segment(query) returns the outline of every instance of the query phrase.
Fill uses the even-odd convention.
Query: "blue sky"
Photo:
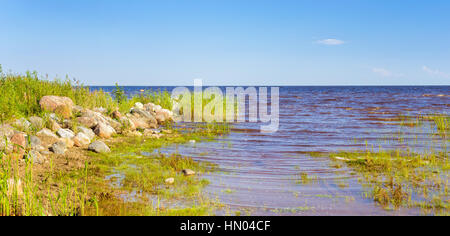
[[[54,77],[73,77],[88,85],[112,85],[117,82],[122,85],[192,85],[195,78],[202,78],[207,85],[397,85],[450,85],[450,1],[378,0],[291,0],[204,0],[119,1],[109,0],[0,0],[0,62],[5,70],[20,72],[31,70]]]

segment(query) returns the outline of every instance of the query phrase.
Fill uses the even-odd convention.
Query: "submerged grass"
[[[371,198],[377,203],[387,210],[402,208],[420,208],[425,214],[446,215],[450,214],[450,197],[448,194],[450,175],[449,177],[450,164],[448,158],[447,147],[449,126],[448,125],[449,115],[420,116],[421,125],[430,125],[431,131],[428,137],[428,142],[423,142],[418,146],[417,138],[413,139],[414,143],[410,147],[401,136],[393,139],[401,143],[403,147],[391,148],[388,150],[383,150],[381,146],[376,150],[368,147],[364,150],[346,151],[335,153],[311,153],[311,157],[328,157],[332,159],[334,163],[343,163],[361,175],[360,181],[363,186],[367,187],[368,191],[364,195],[364,197]],[[402,127],[411,127],[407,121]],[[423,144],[428,144],[428,147],[424,147]]]
[[[95,159],[97,171],[103,176],[116,176],[115,182],[117,190],[124,192],[122,200],[134,202],[127,206],[122,206],[122,210],[126,212],[134,212],[133,215],[206,215],[213,214],[214,207],[220,207],[219,203],[208,198],[202,194],[202,188],[210,183],[198,176],[185,177],[181,170],[190,169],[200,175],[215,170],[217,166],[206,162],[196,162],[191,158],[176,154],[163,154],[152,151],[168,145],[188,143],[192,140],[205,141],[212,140],[215,135],[223,134],[218,126],[214,133],[209,126],[209,131],[205,128],[181,134],[180,131],[174,131],[170,136],[166,136],[160,139],[148,139],[141,137],[118,139],[110,143],[113,152],[106,156],[102,154],[91,154]],[[140,204],[145,205],[153,200],[153,206],[142,212],[127,208]],[[118,213],[111,204],[107,212]],[[167,178],[174,178],[174,183],[165,183]]]

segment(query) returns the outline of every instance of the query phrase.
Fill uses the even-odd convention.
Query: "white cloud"
[[[322,40],[316,41],[316,43],[326,45],[332,45],[332,46],[345,44],[345,42],[341,40],[335,39],[326,39]]]
[[[441,71],[432,69],[426,66],[424,66],[423,65],[422,70],[425,72],[433,76],[445,78],[450,78],[450,74],[442,72]]]
[[[372,71],[373,72],[383,77],[403,77],[403,74],[395,73],[386,69],[382,68],[373,68]]]

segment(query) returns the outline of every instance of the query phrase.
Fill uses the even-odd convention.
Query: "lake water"
[[[232,133],[213,142],[182,145],[165,148],[160,152],[179,152],[196,160],[213,162],[219,165],[221,171],[204,176],[212,183],[205,189],[211,197],[216,198],[228,207],[216,214],[233,214],[239,210],[242,214],[265,215],[412,215],[421,213],[415,209],[400,209],[396,211],[386,211],[371,200],[364,197],[366,190],[358,180],[358,175],[345,167],[336,168],[330,159],[310,157],[309,152],[336,152],[342,150],[363,150],[369,147],[382,145],[384,149],[411,147],[419,151],[430,146],[426,141],[432,131],[429,126],[407,128],[399,126],[398,116],[437,113],[450,113],[450,86],[440,86],[438,87],[280,87],[280,130],[272,134],[263,134],[258,131],[261,124],[247,123],[234,124]],[[159,89],[171,91],[174,87],[125,87],[127,94],[135,93],[142,89]],[[306,174],[312,179],[310,183],[299,183],[300,173]],[[403,136],[403,143],[391,138]],[[107,91],[111,91],[112,87],[103,87]]]

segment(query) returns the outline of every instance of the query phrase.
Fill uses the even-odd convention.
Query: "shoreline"
[[[116,110],[108,116],[105,110],[100,108],[93,110],[76,106],[66,97],[47,96],[40,100],[42,109],[51,111],[41,117],[35,116],[27,119],[23,118],[9,124],[2,124],[0,130],[5,139],[1,149],[2,184],[1,215],[177,215],[181,212],[197,215],[208,215],[213,203],[201,195],[201,189],[208,183],[200,178],[200,172],[212,170],[212,165],[196,162],[189,158],[175,154],[166,157],[158,154],[143,155],[143,152],[149,152],[163,146],[211,139],[215,136],[224,134],[227,129],[208,125],[190,130],[179,130],[173,127],[171,113],[157,105],[150,103],[145,104],[137,103],[125,116]],[[203,204],[180,208],[160,205],[163,199],[176,202],[180,206],[183,201],[200,202]],[[131,201],[123,196],[133,191],[141,193]],[[118,172],[122,182],[118,185],[112,185]],[[47,98],[49,106],[60,103],[56,108],[47,108],[45,102]],[[157,204],[150,204],[149,198],[158,198]]]

